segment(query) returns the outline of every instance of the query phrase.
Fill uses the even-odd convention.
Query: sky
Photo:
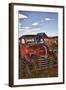
[[[30,11],[18,11],[18,29],[19,37],[23,35],[35,34],[40,33],[45,33],[49,36],[57,36],[58,34],[58,13],[54,12],[44,12]]]

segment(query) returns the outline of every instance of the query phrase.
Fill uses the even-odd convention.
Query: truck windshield
[[[34,38],[27,38],[26,41],[26,43],[31,44],[37,43],[36,42]]]
[[[38,44],[43,43],[43,39],[38,40],[35,38],[27,38],[26,41],[26,43],[31,44]]]

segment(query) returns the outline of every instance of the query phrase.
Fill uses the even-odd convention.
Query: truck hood
[[[43,44],[36,44],[34,45],[29,45],[29,49],[30,48],[34,50],[35,49],[39,49],[37,48],[41,49],[44,49],[44,46],[47,47]]]

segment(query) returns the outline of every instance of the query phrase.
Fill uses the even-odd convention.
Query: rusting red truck
[[[44,43],[44,38],[47,37],[45,34],[41,33],[42,34],[32,35],[23,35],[23,36],[19,38],[19,54],[21,59],[23,60],[26,59],[29,63],[32,58],[33,57],[37,58],[42,57],[47,58],[48,56],[48,48]]]
[[[23,73],[24,75],[23,77],[27,78],[34,77],[46,77],[53,76],[57,76],[57,65],[58,67],[57,63],[57,59],[55,55],[52,50],[50,50],[45,41],[45,38],[49,38],[43,33],[39,33],[41,34],[33,35],[24,35],[19,38],[19,52],[20,60],[19,58],[20,64],[20,68],[21,66],[20,70],[22,73],[20,74],[22,78]],[[23,70],[22,68],[23,66]]]

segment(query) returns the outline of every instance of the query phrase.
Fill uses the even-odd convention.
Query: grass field
[[[41,67],[39,67],[37,63],[34,61],[38,61],[34,59],[31,63],[27,63],[26,61],[20,59],[19,62],[19,79],[28,78],[35,78],[48,77],[57,77],[58,75],[58,64],[56,61],[54,64],[54,60],[49,59],[47,60],[48,62],[45,66]],[[34,65],[34,63],[35,63],[35,64]]]

